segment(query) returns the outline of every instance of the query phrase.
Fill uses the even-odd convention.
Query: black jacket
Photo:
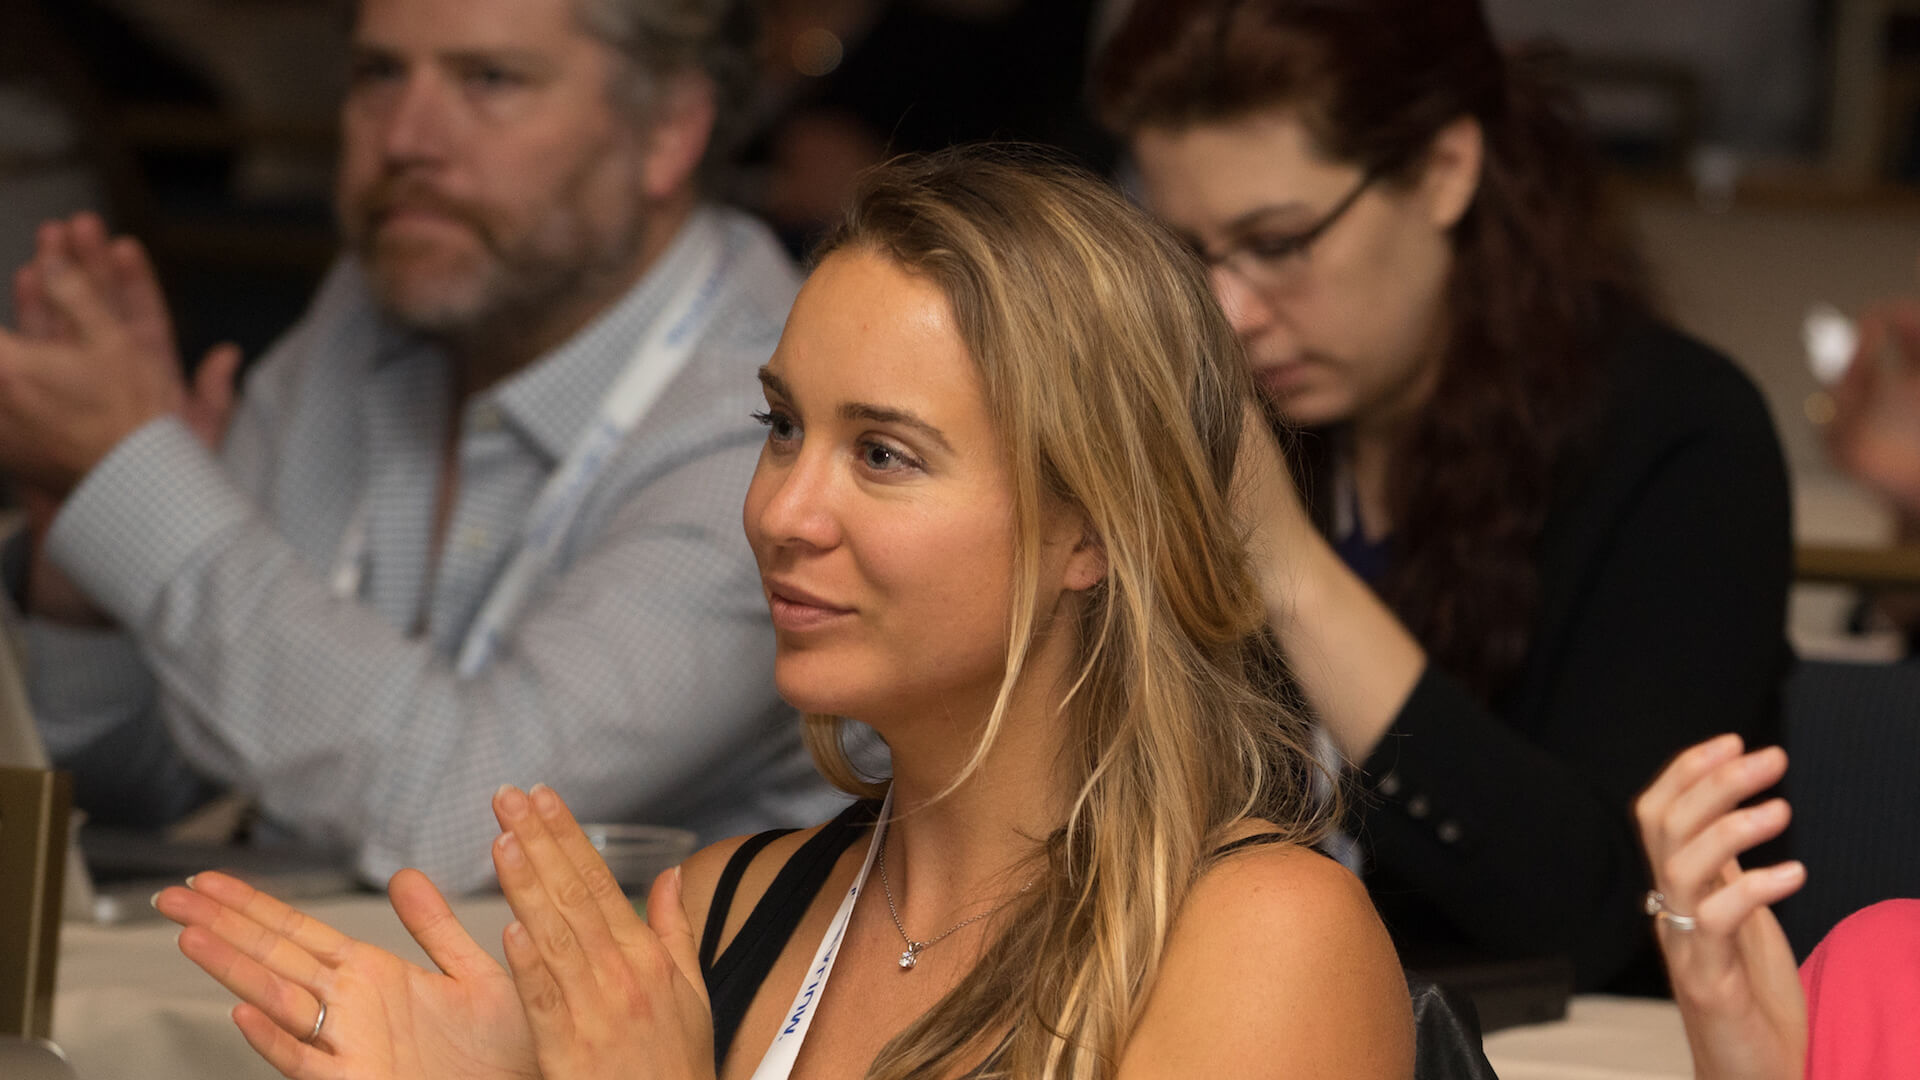
[[[1755,388],[1726,358],[1665,326],[1642,321],[1618,332],[1604,369],[1606,404],[1556,469],[1555,495],[1537,552],[1542,594],[1528,653],[1514,682],[1489,707],[1440,669],[1428,668],[1363,771],[1357,830],[1368,859],[1369,890],[1411,967],[1463,953],[1500,958],[1564,953],[1573,959],[1578,988],[1647,989],[1658,984],[1648,920],[1639,907],[1649,880],[1631,817],[1631,800],[1680,749],[1723,731],[1739,731],[1752,747],[1780,741],[1779,690],[1789,659],[1783,628],[1792,557],[1788,487],[1782,454],[1765,405]]]

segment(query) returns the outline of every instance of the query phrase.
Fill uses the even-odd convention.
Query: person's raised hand
[[[1824,430],[1825,443],[1834,462],[1858,480],[1891,499],[1909,518],[1920,518],[1920,302],[1906,301],[1881,305],[1861,317],[1859,343],[1853,360],[1831,394],[1833,413]]]
[[[279,1072],[295,1080],[512,1080],[539,1076],[526,1019],[509,975],[465,932],[436,888],[419,871],[403,870],[389,882],[390,901],[402,922],[440,970],[428,970],[346,935],[227,875],[208,871],[156,895],[155,907],[185,928],[178,941],[182,952],[240,999],[232,1016],[249,1044]]]
[[[1285,590],[1291,553],[1299,551],[1317,534],[1268,419],[1258,404],[1250,398],[1243,406],[1242,428],[1230,491],[1231,504],[1237,524],[1248,539],[1248,548],[1264,591]]]
[[[556,1080],[710,1080],[715,1074],[711,1011],[699,965],[696,941],[682,902],[678,867],[659,875],[649,894],[646,919],[640,918],[558,794],[538,785],[530,794],[505,786],[494,797],[494,808],[503,830],[493,849],[498,878],[517,919],[504,933],[505,952],[532,1030],[542,1074]]]
[[[30,556],[25,599],[26,610],[36,616],[76,626],[104,626],[112,623],[71,580],[46,557],[46,537],[62,505],[61,495],[22,481],[14,485],[24,511]],[[13,279],[13,298],[19,334],[30,341],[47,342],[73,333],[64,325],[47,293],[40,261],[46,258],[65,256],[67,231],[65,222],[45,222],[36,233],[36,257],[17,269]]]
[[[0,371],[6,371],[5,359],[15,360],[16,389],[31,403],[35,389],[45,390],[39,365],[84,356],[89,345],[67,307],[57,300],[51,283],[77,274],[81,294],[100,301],[89,310],[118,324],[129,360],[137,356],[157,384],[178,383],[178,361],[173,342],[173,327],[157,279],[143,248],[132,238],[108,239],[104,225],[96,215],[82,214],[69,221],[46,222],[37,230],[35,257],[17,270],[12,281],[18,326],[10,341],[0,330]],[[120,423],[109,423],[83,452],[69,455],[51,473],[9,463],[26,511],[31,553],[26,603],[32,614],[72,625],[105,626],[112,621],[46,557],[45,536],[63,505],[65,491],[105,450],[118,442],[113,433],[146,413],[140,412]],[[207,352],[179,409],[180,416],[209,450],[218,450],[231,417],[240,352],[235,345],[221,344]]]
[[[1776,747],[1743,754],[1740,737],[1729,734],[1701,743],[1681,753],[1637,799],[1634,811],[1665,911],[1694,920],[1691,930],[1662,917],[1656,932],[1687,1031],[1698,1080],[1798,1080],[1803,1074],[1807,1042],[1806,1006],[1791,948],[1769,906],[1796,891],[1805,881],[1805,868],[1797,861],[1756,869],[1743,869],[1737,857],[1785,830],[1791,808],[1779,797],[1745,808],[1740,803],[1777,783],[1787,767],[1785,752]]]
[[[127,325],[128,334],[141,354],[176,371],[180,368],[173,323],[157,275],[143,246],[130,236],[107,239],[103,224],[93,215],[79,215],[70,224],[76,243],[84,243],[89,251],[106,253],[104,260],[94,260],[115,309]],[[234,383],[242,355],[237,345],[220,342],[201,357],[182,410],[184,421],[210,450],[218,450],[223,440],[234,401]]]
[[[123,438],[156,417],[178,412],[209,446],[218,446],[232,402],[231,382],[239,358],[232,346],[217,346],[202,365],[202,377],[191,391],[184,382],[173,340],[173,329],[159,285],[142,247],[130,238],[110,238],[97,215],[82,214],[67,222],[50,222],[39,230],[35,260],[15,274],[14,286],[21,319],[17,331],[0,330],[0,467],[57,499]]]

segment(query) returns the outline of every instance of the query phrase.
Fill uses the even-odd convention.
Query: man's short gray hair
[[[614,87],[621,103],[642,117],[651,116],[663,77],[695,70],[706,75],[714,87],[716,112],[715,131],[705,159],[708,170],[731,154],[746,122],[757,71],[756,54],[760,19],[758,0],[573,0],[581,26],[627,61],[627,70]]]

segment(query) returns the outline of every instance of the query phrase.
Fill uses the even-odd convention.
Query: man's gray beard
[[[387,278],[372,258],[365,256],[377,305],[385,315],[399,326],[431,339],[449,341],[475,340],[529,319],[536,319],[597,279],[596,268],[547,264],[513,267],[497,260],[475,274],[482,280],[456,288],[440,288],[417,300],[410,300],[399,283]]]
[[[409,302],[399,284],[384,275],[372,244],[362,241],[354,244],[381,311],[397,325],[428,338],[453,344],[524,335],[555,312],[567,310],[582,300],[625,285],[644,242],[643,223],[637,219],[615,245],[589,244],[570,261],[524,250],[507,257],[485,247],[487,261],[469,275],[478,281],[430,290],[427,302]]]

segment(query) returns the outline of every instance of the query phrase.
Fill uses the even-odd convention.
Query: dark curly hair
[[[1508,56],[1497,46],[1477,0],[1138,0],[1095,64],[1092,92],[1106,124],[1124,135],[1148,128],[1179,130],[1279,108],[1294,110],[1324,154],[1403,183],[1415,179],[1436,134],[1462,116],[1477,119],[1484,134],[1484,168],[1473,203],[1453,230],[1454,262],[1446,294],[1448,334],[1433,399],[1396,448],[1388,497],[1395,529],[1391,568],[1379,591],[1437,663],[1489,699],[1504,687],[1526,655],[1540,593],[1533,555],[1551,502],[1555,475],[1600,396],[1607,325],[1650,312],[1641,261],[1602,189],[1598,161],[1576,104],[1545,50]],[[1322,529],[1330,522],[1331,439],[1302,431],[1291,461]]]

